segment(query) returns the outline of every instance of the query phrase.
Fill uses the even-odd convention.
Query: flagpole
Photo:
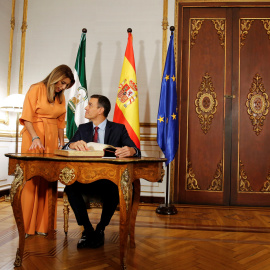
[[[170,172],[169,167],[169,163],[167,167],[166,187],[166,191],[165,204],[160,204],[156,209],[156,213],[164,215],[172,215],[177,214],[178,211],[177,210],[175,206],[168,203],[168,199],[169,181],[169,176]]]
[[[168,162],[166,173],[167,173],[166,180],[166,191],[165,204],[160,204],[158,208],[157,206],[156,213],[164,215],[172,215],[177,214],[177,210],[174,205],[169,204],[168,200],[169,194],[168,195],[169,189],[169,177],[170,173],[169,164]],[[173,26],[170,27],[171,35],[173,35],[173,31],[175,30],[175,27]]]

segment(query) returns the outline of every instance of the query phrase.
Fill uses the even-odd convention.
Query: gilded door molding
[[[201,189],[198,184],[198,182],[196,178],[195,174],[192,167],[192,163],[190,162],[188,162],[187,175],[187,185],[186,183],[187,190],[199,190]]]
[[[240,159],[239,163],[240,167],[239,174],[239,184],[238,191],[241,192],[252,192],[253,190],[253,188],[251,186],[250,181],[249,181],[245,171],[244,169],[244,165]]]
[[[199,184],[199,182],[195,175],[194,171],[192,167],[192,163],[190,161],[188,162],[187,175],[186,189],[188,190],[197,191],[199,190],[204,191],[218,191],[222,192],[223,190],[223,162],[221,159],[220,161],[217,165],[217,169],[216,170],[213,178],[214,178],[211,182],[207,190],[202,190]]]
[[[261,20],[263,23],[264,28],[266,31],[269,38],[270,40],[270,20],[268,19],[264,19],[266,20]]]
[[[217,168],[214,177],[214,178],[211,183],[208,189],[210,191],[223,191],[223,162],[222,160],[218,163]]]
[[[245,43],[244,42],[247,37],[248,33],[248,32],[250,29],[254,20],[245,19],[241,19],[240,22],[240,48],[242,48],[243,47]]]
[[[224,49],[225,47],[225,35],[226,31],[225,26],[226,28],[225,19],[216,19],[211,21],[213,22],[213,23],[216,30],[217,30],[217,34],[219,38],[221,47]]]
[[[201,126],[201,128],[204,134],[207,134],[211,126],[212,121],[217,110],[218,101],[217,101],[215,89],[213,86],[213,84],[211,76],[206,72],[204,76],[203,75],[201,83],[195,102],[196,112],[198,116]]]
[[[268,94],[267,96],[266,91],[262,82],[262,78],[257,72],[253,78],[253,81],[251,85],[251,87],[247,96],[246,106],[247,108],[247,112],[249,115],[250,120],[253,127],[253,130],[257,136],[259,135],[263,128],[264,122],[269,111],[268,109],[269,107]]]
[[[268,173],[267,180],[264,182],[263,187],[260,191],[263,192],[270,192],[270,170]]]
[[[191,27],[190,36],[190,45],[191,49],[195,44],[195,41],[199,32],[200,28],[201,30],[202,24],[205,21],[202,19],[191,19],[191,24],[190,22]]]

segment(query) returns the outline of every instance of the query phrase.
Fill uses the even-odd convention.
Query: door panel
[[[233,107],[234,113],[238,117],[233,118],[233,125],[237,127],[238,132],[233,135],[233,144],[238,144],[233,146],[232,156],[233,156],[233,163],[237,164],[232,171],[232,194],[231,203],[234,205],[270,205],[270,196],[269,192],[270,182],[270,145],[268,141],[270,137],[269,95],[270,93],[270,75],[269,71],[270,55],[270,8],[256,9],[250,9],[240,8],[234,15],[234,28],[237,29],[234,33],[238,38],[238,42],[234,44],[236,54],[233,59],[239,59],[238,70],[239,77],[238,81],[237,102]]]
[[[227,13],[226,9],[211,8],[207,9],[194,8],[189,10],[184,14],[183,33],[183,43],[184,44],[183,63],[186,65],[181,68],[188,71],[182,80],[181,113],[180,166],[180,183],[181,181],[180,201],[190,203],[213,203],[222,204],[226,203],[224,193],[224,160],[225,156],[224,147],[225,138],[224,134],[225,128],[225,104],[224,97],[228,81],[226,72],[228,63],[227,58],[227,44],[231,44],[231,40],[227,40]],[[231,52],[231,46],[228,51]],[[183,100],[187,101],[183,104]]]

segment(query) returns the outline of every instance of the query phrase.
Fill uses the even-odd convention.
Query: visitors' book
[[[98,157],[113,158],[117,157],[115,155],[116,147],[110,145],[93,142],[89,142],[88,144],[87,142],[87,147],[90,149],[86,151],[80,151],[71,149],[67,150],[58,150],[60,149],[55,150],[54,154],[57,155],[69,157]]]

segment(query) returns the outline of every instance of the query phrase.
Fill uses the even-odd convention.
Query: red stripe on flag
[[[133,53],[132,39],[133,41],[132,34],[130,33],[128,33],[128,41],[126,49],[125,56],[132,66],[135,72],[136,72],[135,66],[134,51]]]
[[[123,113],[116,103],[115,108],[113,122],[124,124],[127,130],[130,137],[135,144],[138,149],[140,149],[140,142],[136,134],[133,129],[130,125],[128,121],[126,119]]]

